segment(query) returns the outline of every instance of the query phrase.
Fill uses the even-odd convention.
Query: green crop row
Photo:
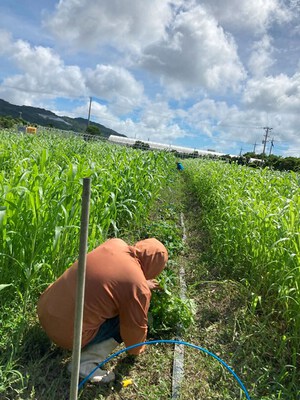
[[[78,137],[64,138],[58,135],[40,134],[36,136],[20,135],[7,131],[1,131],[0,152],[0,227],[0,268],[1,284],[10,286],[1,286],[7,295],[16,291],[25,305],[27,296],[35,294],[58,276],[76,259],[78,254],[81,206],[82,178],[91,177],[91,195],[88,245],[90,250],[101,243],[109,237],[118,236],[142,223],[155,199],[166,182],[169,173],[174,163],[169,161],[174,157],[162,152],[145,152],[142,156],[140,151],[126,148],[120,148],[104,142],[87,142]]]
[[[88,251],[92,249],[110,237],[119,237],[130,238],[130,243],[140,239],[140,233],[151,235],[151,229],[144,232],[149,220],[149,214],[163,189],[171,183],[176,172],[174,155],[163,152],[142,151],[113,145],[107,142],[86,141],[73,135],[50,134],[46,132],[35,135],[25,135],[3,130],[0,134],[0,313],[0,393],[15,393],[24,390],[29,379],[33,369],[29,366],[35,362],[40,366],[40,356],[45,346],[41,330],[37,323],[36,310],[36,301],[41,292],[78,258],[83,178],[87,177],[91,178],[91,191],[88,240]],[[34,355],[26,350],[27,344],[38,352]],[[169,243],[160,235],[159,239],[169,248]],[[175,305],[172,310],[174,315],[181,303]],[[171,311],[165,307],[165,313]]]
[[[195,192],[203,210],[203,226],[209,234],[209,262],[220,270],[223,277],[236,279],[246,286],[250,294],[252,312],[272,316],[273,323],[277,326],[280,344],[278,349],[286,347],[291,349],[290,363],[294,372],[299,358],[300,328],[300,182],[300,176],[294,173],[281,173],[267,169],[259,170],[221,162],[185,160],[185,176],[191,188]]]

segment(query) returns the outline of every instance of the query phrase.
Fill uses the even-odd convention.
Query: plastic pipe
[[[99,368],[112,359],[116,357],[122,353],[128,350],[138,347],[142,345],[149,345],[162,343],[181,344],[190,347],[194,348],[203,352],[214,358],[224,366],[233,376],[238,383],[240,387],[246,395],[247,400],[251,400],[249,394],[246,389],[244,385],[240,379],[237,375],[223,360],[213,353],[204,348],[187,342],[175,340],[155,340],[153,341],[148,341],[136,344],[120,350],[110,356],[105,360],[97,365],[86,378],[84,378],[78,386],[78,389],[81,389],[88,380],[91,375]]]

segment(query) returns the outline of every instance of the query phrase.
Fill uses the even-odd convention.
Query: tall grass
[[[81,205],[82,177],[90,176],[92,183],[89,234],[89,250],[98,245],[109,237],[121,235],[125,230],[132,229],[142,222],[159,192],[166,181],[173,157],[165,153],[141,152],[137,150],[116,147],[104,142],[87,142],[77,137],[65,138],[57,135],[41,134],[37,136],[18,135],[2,130],[0,146],[0,223],[1,227],[0,240],[0,283],[7,285],[2,291],[7,299],[17,293],[20,300],[26,305],[29,296],[34,296],[44,287],[62,273],[77,257]]]
[[[170,259],[182,249],[180,231],[175,223],[170,224],[163,209],[158,212],[163,226],[152,221],[149,212],[156,213],[153,207],[159,197],[162,205],[161,191],[172,183],[176,174],[174,155],[162,152],[146,152],[113,145],[103,142],[87,142],[73,136],[67,138],[57,135],[41,134],[37,136],[17,135],[13,132],[0,132],[0,191],[1,195],[0,210],[0,355],[0,374],[2,381],[0,392],[11,398],[23,399],[22,392],[30,398],[57,397],[57,390],[64,392],[68,378],[62,377],[63,371],[62,365],[70,355],[61,356],[63,361],[55,361],[55,351],[50,351],[50,343],[37,325],[36,302],[38,296],[48,284],[54,281],[78,256],[81,206],[82,178],[88,176],[92,180],[88,243],[89,251],[111,236],[128,237],[131,241],[153,235],[161,240],[169,250]],[[182,321],[186,328],[193,320],[187,304],[176,297],[176,276],[166,269],[160,278],[165,291],[161,297],[152,300],[162,306],[151,311],[153,316],[168,314],[168,319],[164,318],[164,327],[152,325],[156,335],[162,328],[169,333]],[[48,371],[53,360],[54,371]],[[35,390],[43,397],[35,397]],[[39,370],[43,362],[43,375]],[[41,387],[41,381],[45,381],[45,388]]]
[[[257,170],[232,164],[212,161],[186,160],[185,174],[192,189],[196,193],[203,210],[204,217],[203,222],[205,229],[209,232],[210,244],[210,265],[217,265],[223,276],[237,279],[247,287],[252,296],[251,306],[253,311],[271,316],[278,329],[280,344],[276,352],[287,346],[290,350],[291,373],[295,375],[299,354],[300,332],[300,190],[300,176],[294,173],[280,173],[266,169]]]

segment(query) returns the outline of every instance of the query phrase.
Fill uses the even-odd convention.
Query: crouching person
[[[148,323],[147,318],[151,295],[151,291],[159,288],[156,278],[164,268],[168,259],[168,253],[163,244],[154,238],[141,240],[132,247],[120,239],[115,238],[107,241],[86,255],[86,265],[85,292],[82,334],[82,347],[79,374],[81,378],[86,378],[96,366],[107,358],[120,343],[124,342],[126,347],[146,341]],[[40,323],[48,336],[56,345],[72,351],[73,343],[78,260],[53,283],[43,292],[38,302],[37,310]],[[114,373],[105,371],[98,368],[89,379],[92,382],[98,382],[107,383],[115,379]],[[140,346],[127,351],[130,355],[138,355],[144,351],[145,346]],[[71,370],[71,363],[67,369]]]

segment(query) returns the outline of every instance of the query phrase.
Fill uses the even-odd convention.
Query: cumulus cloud
[[[162,127],[166,128],[172,120],[176,118],[176,111],[170,108],[169,104],[165,101],[159,100],[155,101],[147,104],[141,112],[141,119],[143,123],[147,126],[152,129],[160,130]]]
[[[0,54],[2,58],[0,97],[17,104],[23,104],[48,107],[55,111],[64,99],[71,98],[83,103],[82,107],[73,110],[73,116],[87,117],[89,95],[93,97],[92,119],[131,137],[168,143],[194,134],[195,144],[200,142],[199,137],[211,140],[212,146],[221,152],[245,142],[251,147],[253,143],[260,142],[263,135],[262,127],[268,125],[281,130],[275,137],[275,143],[299,143],[298,138],[300,96],[299,92],[300,80],[297,36],[299,32],[299,0],[155,0],[151,1],[131,0],[104,0],[100,1],[76,0],[60,0],[52,13],[45,14],[40,38],[27,33],[27,40],[15,40],[10,33],[0,30]],[[17,17],[30,27],[33,21],[24,15]],[[50,37],[43,29],[46,25]],[[57,96],[61,102],[56,103]]]
[[[149,140],[163,143],[172,144],[177,138],[181,138],[189,135],[179,125],[176,120],[179,111],[170,109],[168,103],[163,101],[156,101],[149,103],[140,114],[138,118],[134,117],[121,118],[115,113],[113,108],[109,105],[104,105],[94,100],[92,103],[91,115],[91,119],[129,137],[145,141]],[[65,111],[58,113],[60,115],[69,115],[71,118],[79,115],[85,118],[88,107],[88,101],[85,104],[75,109],[72,113]]]
[[[178,113],[178,110],[170,108],[169,104],[165,101],[159,100],[155,100],[145,104],[144,108],[140,111],[139,115],[134,118],[129,117],[124,120],[119,119],[118,121],[110,122],[111,123],[110,127],[130,137],[147,141],[147,140],[170,144],[174,143],[177,138],[182,138],[188,135],[180,126],[176,121]]]
[[[233,30],[239,30],[251,32],[253,34],[261,34],[267,31],[271,23],[275,21],[281,23],[289,21],[294,16],[283,0],[257,0],[253,1],[245,0],[197,0],[200,4],[205,5],[206,9],[214,15],[221,25],[230,31]]]
[[[18,71],[19,72],[4,78],[0,86],[0,93],[9,101],[19,104],[35,105],[34,99],[51,99],[58,96],[67,98],[68,97],[97,96],[106,101],[114,103],[115,111],[119,114],[123,114],[131,110],[143,101],[143,85],[135,79],[131,73],[122,67],[98,64],[93,70],[92,68],[82,69],[76,65],[66,65],[59,55],[51,48],[40,46],[32,46],[27,42],[23,40],[13,41],[12,37],[7,32],[1,31],[0,38],[1,49],[5,49],[5,53]]]
[[[219,149],[229,147],[230,143],[234,141],[239,142],[243,141],[249,143],[253,143],[253,138],[259,126],[262,126],[265,117],[264,113],[258,113],[252,109],[242,110],[235,104],[229,106],[225,101],[218,101],[208,98],[195,103],[195,104],[186,111],[186,121],[199,131],[210,137],[216,136],[219,147]],[[224,144],[225,137],[228,143]]]
[[[192,129],[199,132],[200,136],[206,136],[213,139],[214,147],[217,151],[225,152],[232,147],[243,148],[243,153],[255,149],[257,153],[262,152],[262,140],[265,133],[263,127],[272,127],[270,138],[274,138],[275,150],[281,149],[283,155],[292,154],[299,157],[300,145],[300,139],[298,128],[300,124],[300,117],[298,112],[300,104],[300,95],[299,84],[300,74],[296,73],[291,79],[283,75],[276,77],[270,77],[259,80],[252,80],[252,84],[247,87],[247,102],[244,98],[244,107],[235,104],[230,105],[223,101],[219,101],[209,98],[196,102],[193,106],[186,110],[184,118],[186,124]],[[268,152],[270,143],[268,143],[267,150]]]
[[[245,77],[245,72],[237,54],[237,49],[233,38],[224,32],[215,19],[209,16],[202,7],[198,6],[178,13],[175,20],[169,29],[168,36],[161,40],[152,44],[145,48],[143,57],[140,64],[151,71],[161,75],[164,83],[171,86],[174,90],[182,93],[186,90],[200,92],[206,89],[211,90],[225,90],[229,88],[236,90],[239,84]]]
[[[252,50],[248,63],[248,66],[252,74],[257,77],[263,77],[269,69],[275,62],[274,58],[272,58],[272,54],[274,50],[271,43],[271,37],[265,34],[261,40],[253,43]]]
[[[162,124],[156,127],[150,126],[142,120],[142,121],[135,122],[129,119],[125,121],[121,121],[119,125],[119,129],[124,132],[127,136],[141,140],[148,141],[146,140],[167,144],[174,144],[174,141],[178,138],[183,138],[189,135],[176,123],[171,123],[173,122],[169,120],[167,124]]]
[[[84,80],[79,66],[67,66],[61,59],[52,49],[40,46],[32,47],[26,42],[20,40],[15,43],[15,52],[13,56],[19,67],[25,73],[6,79],[6,84],[37,92],[48,94],[63,94],[67,96],[78,96],[84,94]]]
[[[205,99],[194,104],[191,108],[186,111],[186,116],[185,120],[199,136],[203,138],[203,143],[206,143],[205,136],[209,141],[213,143],[212,148],[216,151],[238,155],[242,148],[243,153],[253,150],[255,142],[258,144],[255,150],[259,153],[262,150],[260,145],[263,135],[263,131],[259,126],[259,122],[262,127],[263,115],[251,110],[242,110],[235,105],[229,106],[226,102],[220,101],[216,101],[212,99]],[[231,149],[236,148],[234,152]],[[206,147],[203,144],[202,148]]]
[[[86,73],[86,84],[89,92],[99,98],[105,99],[115,103],[115,111],[120,114],[124,114],[132,109],[136,106],[140,105],[143,100],[143,93],[144,89],[142,83],[138,82],[130,72],[122,67],[107,65],[97,65],[95,69],[88,69]]]
[[[270,76],[259,79],[253,79],[249,80],[245,88],[243,99],[244,102],[247,106],[257,110],[263,110],[281,113],[297,113],[299,116],[300,100],[300,72],[296,72],[292,77],[282,74],[275,76]],[[300,124],[300,117],[298,117],[299,122]]]
[[[107,43],[112,44],[120,49],[136,48],[137,49],[159,39],[164,35],[165,27],[169,23],[172,16],[172,9],[170,6],[170,1],[164,0],[141,1],[139,0],[118,0],[100,1],[92,2],[88,0],[61,0],[58,4],[54,13],[46,18],[44,23],[58,39],[71,45],[84,50],[87,49],[98,48],[99,45]]]
[[[10,33],[4,30],[1,30],[0,28],[0,55],[5,55],[10,53],[11,51],[12,41],[12,37]]]
[[[188,90],[197,88],[198,93],[204,90],[237,89],[240,83],[245,77],[245,71],[238,57],[236,45],[233,38],[220,27],[217,20],[206,12],[201,6],[197,6],[194,1],[170,0],[154,0],[150,2],[142,2],[135,0],[93,2],[73,0],[61,0],[57,6],[55,13],[48,17],[45,23],[52,32],[70,46],[74,46],[84,51],[90,49],[96,49],[108,43],[131,60],[133,66],[137,65],[161,77],[161,84],[166,85],[169,91],[180,96]]]
[[[21,40],[13,41],[9,35],[6,35],[6,53],[14,67],[20,72],[7,77],[3,80],[0,88],[2,93],[5,93],[9,101],[13,101],[17,104],[31,104],[35,98],[42,98],[62,95],[68,97],[83,95],[85,88],[84,79],[79,66],[69,66],[65,65],[61,58],[51,48],[39,46],[31,46],[28,42]],[[18,98],[18,91],[19,93],[19,101]]]

